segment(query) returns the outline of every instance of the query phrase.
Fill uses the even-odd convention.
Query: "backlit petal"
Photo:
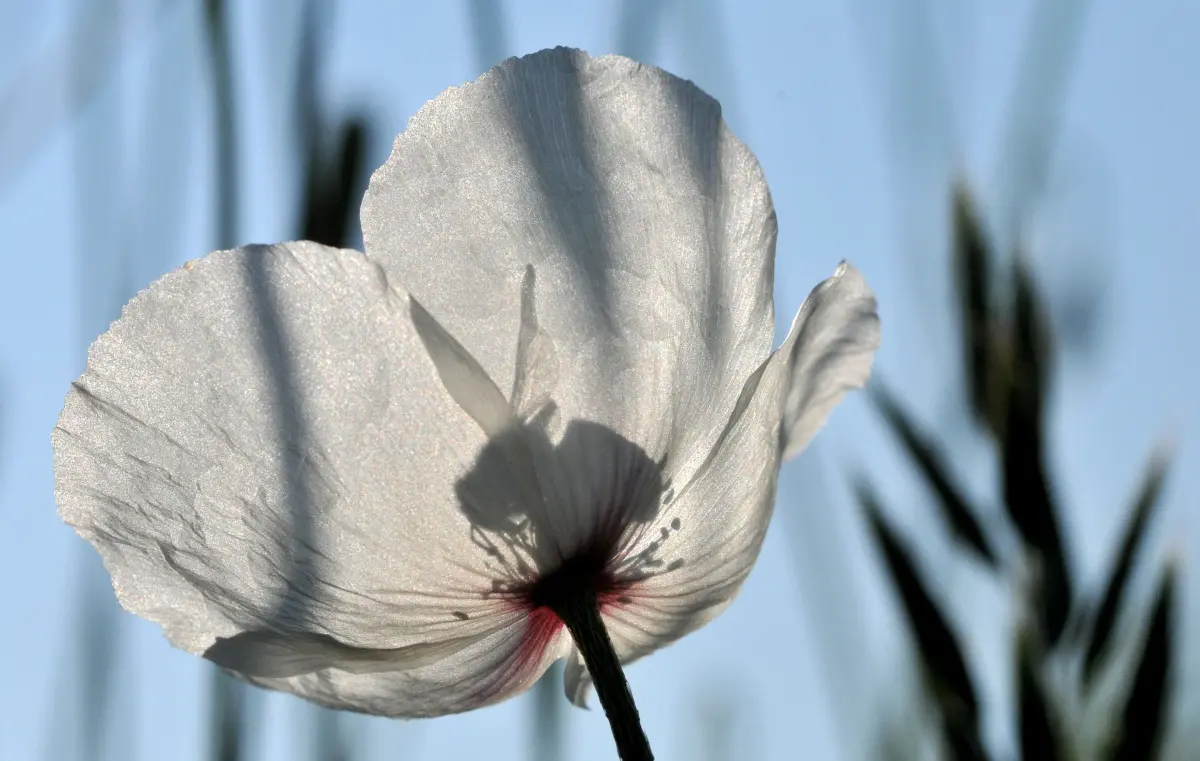
[[[520,561],[499,562],[479,546],[479,533],[460,504],[459,490],[487,443],[482,429],[447,393],[426,341],[412,322],[409,297],[361,253],[299,243],[215,253],[165,277],[138,296],[91,349],[86,372],[72,387],[54,434],[56,498],[63,518],[100,550],[124,607],[162,625],[173,644],[195,653],[211,652],[227,665],[274,675],[319,667],[323,683],[358,685],[386,661],[418,671],[431,696],[439,693],[438,678],[457,679],[460,673],[438,671],[458,653],[524,625],[524,616],[490,595]],[[521,486],[503,475],[487,485],[497,501],[519,492]],[[354,695],[325,686],[322,700],[365,711]],[[469,698],[447,686],[447,711]],[[436,700],[422,698],[414,712],[437,712]],[[387,705],[390,713],[405,713],[402,694]],[[311,684],[297,677],[281,686]]]
[[[671,493],[654,520],[630,528],[633,537],[619,566],[619,573],[641,579],[602,612],[621,661],[628,663],[667,645],[708,622],[732,602],[758,556],[773,509],[780,458],[778,405],[781,398],[786,361],[778,352],[747,380],[742,398],[719,441],[695,479]]]
[[[780,458],[803,447],[847,389],[864,384],[880,334],[874,298],[857,270],[843,262],[832,277],[816,287],[800,309],[786,342],[744,382],[742,393],[713,450],[693,480],[664,496],[664,505],[653,520],[629,529],[633,536],[621,565],[622,573],[643,579],[603,613],[622,662],[632,661],[674,641],[712,619],[733,600],[757,558],[773,511]]]
[[[259,678],[289,678],[328,669],[336,669],[356,674],[372,674],[409,670],[438,663],[492,634],[487,631],[471,635],[389,649],[356,648],[342,644],[327,635],[303,633],[284,634],[265,631],[246,631],[232,637],[221,637],[203,655],[224,669]]]
[[[724,126],[718,104],[689,82],[618,56],[593,59],[578,51],[557,49],[506,61],[474,83],[445,92],[422,109],[396,141],[390,159],[372,178],[362,210],[367,255],[383,264],[467,348],[501,389],[512,381],[526,398],[516,363],[522,307],[522,281],[534,270],[539,330],[552,339],[557,362],[552,399],[561,413],[551,421],[550,438],[556,440],[573,417],[604,425],[659,462],[668,450],[667,476],[687,479],[710,449],[746,377],[769,353],[773,327],[772,301],[775,216],[758,161]]]
[[[290,678],[247,677],[248,681],[267,687],[293,693],[333,708],[348,708],[383,716],[426,717],[466,711],[503,701],[529,689],[554,661],[566,654],[570,648],[569,637],[564,630],[544,630],[531,639],[529,624],[521,622],[495,632],[430,665],[402,671],[375,672],[323,671]]]
[[[591,680],[581,655],[576,647],[572,647],[570,653],[567,657],[564,669],[564,688],[567,699],[574,705],[581,708],[587,708],[589,695],[591,687]]]
[[[783,350],[788,353],[788,387],[784,404],[782,439],[785,459],[798,454],[824,424],[831,410],[849,390],[863,387],[869,376],[875,352],[881,341],[881,330],[875,297],[856,268],[843,261],[833,277],[820,284],[805,301],[795,319]]]

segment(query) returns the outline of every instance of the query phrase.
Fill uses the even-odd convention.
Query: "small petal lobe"
[[[784,459],[789,459],[803,450],[847,391],[863,387],[869,378],[875,352],[881,341],[880,324],[875,297],[858,270],[844,261],[833,276],[814,288],[798,312],[782,351],[786,353],[788,365],[787,388],[783,402],[781,440]]]
[[[567,656],[564,671],[564,688],[567,699],[576,707],[588,709],[588,699],[591,688],[591,678],[577,648],[572,647],[571,654]]]

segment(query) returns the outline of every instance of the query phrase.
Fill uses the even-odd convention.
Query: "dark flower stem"
[[[591,676],[599,699],[609,721],[620,758],[624,761],[653,761],[653,755],[647,738],[641,725],[639,716],[632,694],[601,616],[595,592],[589,591],[576,595],[569,595],[560,603],[554,606],[554,611],[565,624],[581,654]]]

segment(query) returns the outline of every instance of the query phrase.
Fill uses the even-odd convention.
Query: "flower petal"
[[[544,630],[531,642],[529,624],[522,622],[499,630],[430,665],[405,670],[374,673],[328,670],[287,678],[245,677],[258,685],[292,693],[333,708],[349,708],[383,716],[426,717],[466,711],[503,701],[529,689],[554,661],[566,654],[570,646],[569,637],[564,630]]]
[[[873,296],[857,270],[843,262],[832,277],[816,287],[800,309],[786,342],[744,381],[742,392],[716,444],[692,480],[664,498],[665,504],[651,522],[632,528],[619,573],[639,580],[620,600],[602,612],[622,662],[630,662],[679,638],[708,622],[732,602],[757,558],[773,511],[780,458],[803,447],[847,389],[864,384],[873,352],[879,341],[879,323]]]
[[[247,631],[233,636],[218,638],[215,644],[205,651],[204,656],[223,668],[249,676],[264,678],[289,678],[328,669],[336,669],[356,674],[370,674],[409,670],[434,664],[451,656],[492,633],[488,632],[436,642],[421,643],[393,649],[374,649],[349,647],[326,635],[305,633],[281,634],[265,631]]]
[[[672,642],[712,620],[732,602],[758,556],[773,509],[780,458],[778,412],[786,366],[785,358],[777,352],[746,380],[742,398],[718,442],[695,478],[675,492],[664,495],[665,503],[654,520],[634,528],[617,574],[639,580],[617,601],[601,611],[622,663],[629,663]]]
[[[880,343],[881,335],[876,299],[858,270],[846,262],[842,262],[833,276],[816,287],[802,305],[794,321],[784,348],[788,355],[788,386],[783,411],[782,445],[784,460],[799,453],[823,425],[832,409],[848,390],[864,387],[868,379],[875,352]]]
[[[657,459],[670,450],[672,477],[687,478],[711,448],[745,378],[768,355],[773,329],[772,298],[775,218],[765,181],[755,157],[725,128],[718,104],[689,82],[618,56],[592,59],[582,52],[560,48],[506,61],[474,83],[445,92],[422,109],[396,141],[391,158],[372,178],[361,218],[368,255],[399,280],[467,347],[498,385],[520,376],[512,349],[520,342],[522,278],[531,266],[536,272],[539,330],[553,339],[559,364],[553,398],[564,420],[583,419],[607,426]]]
[[[446,392],[422,335],[412,321],[408,295],[392,287],[383,271],[361,253],[297,243],[217,252],[170,274],[139,295],[91,349],[86,371],[71,389],[54,434],[56,495],[62,518],[97,547],[113,577],[116,594],[127,609],[160,624],[173,644],[199,655],[224,638],[258,647],[267,673],[289,673],[301,667],[360,672],[374,660],[393,656],[404,669],[425,662],[417,654],[476,652],[470,643],[522,625],[525,616],[491,594],[507,571],[479,545],[478,530],[465,513],[456,490],[488,443],[485,434]],[[439,671],[443,660],[417,668],[431,694],[438,694],[437,679],[460,679],[460,671]],[[360,711],[354,695],[323,687],[323,700]],[[290,638],[298,653],[284,658],[264,632]],[[488,485],[497,500],[520,488],[501,479]],[[422,698],[413,711],[435,711],[436,703]],[[404,714],[403,702],[392,702],[387,710]],[[465,697],[447,687],[454,706]],[[227,642],[212,653],[233,652]]]
[[[577,648],[572,646],[570,653],[567,657],[564,669],[564,686],[567,699],[575,706],[586,709],[588,698],[592,684],[590,676]]]
[[[731,603],[758,555],[772,511],[780,455],[778,410],[786,361],[777,351],[745,380],[740,398],[717,443],[694,480],[664,495],[664,505],[651,522],[632,525],[628,547],[618,566],[618,576],[639,579],[621,598],[601,610],[610,637],[622,663],[631,663],[711,621]],[[576,652],[568,660],[564,674],[566,694],[574,704],[585,708],[592,680]]]

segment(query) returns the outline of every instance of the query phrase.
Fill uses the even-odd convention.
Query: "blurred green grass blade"
[[[92,4],[101,18],[82,13],[73,19],[73,38],[79,44],[71,52],[69,78],[70,98],[78,103],[72,150],[75,173],[76,210],[78,230],[75,245],[75,262],[77,269],[78,324],[83,350],[118,317],[122,306],[131,294],[129,253],[122,227],[121,202],[127,188],[121,140],[128,126],[122,106],[124,82],[119,78],[98,91],[93,91],[96,48],[112,50],[115,59],[125,39],[123,22],[129,14],[118,0],[100,0]],[[110,64],[117,68],[119,59]]]
[[[368,170],[365,164],[365,147],[367,139],[367,125],[364,119],[352,119],[343,126],[338,137],[336,153],[330,160],[321,152],[321,140],[314,139],[308,147],[308,178],[301,238],[341,248],[350,245],[350,227],[361,200],[361,189]]]
[[[615,52],[638,61],[647,62],[652,61],[657,48],[667,3],[663,0],[622,0],[618,14]]]
[[[1164,450],[1159,450],[1152,458],[1132,510],[1098,608],[1093,621],[1084,657],[1083,677],[1085,686],[1090,684],[1107,650],[1117,619],[1136,555],[1143,542],[1150,518],[1161,494],[1170,460]]]
[[[504,4],[501,0],[467,0],[473,52],[477,71],[483,73],[504,59],[508,54],[509,47],[506,30]]]
[[[119,0],[103,0],[70,19],[70,37],[76,44],[67,51],[68,83],[73,112],[77,117],[74,126],[75,189],[78,236],[75,245],[79,349],[82,358],[88,345],[116,319],[131,289],[129,253],[121,226],[120,203],[127,188],[123,166],[122,137],[127,124],[121,104],[124,83],[107,75],[119,67],[128,9]],[[61,710],[52,712],[47,732],[71,734],[66,743],[74,759],[96,761],[112,756],[116,726],[127,719],[128,702],[121,699],[119,687],[124,675],[120,655],[120,608],[112,593],[111,582],[94,548],[80,544],[75,549],[80,555],[75,585],[75,618],[69,629],[76,658],[63,660],[75,671],[63,685],[69,687],[57,701]]]
[[[978,730],[973,723],[963,720],[953,720],[947,717],[945,721],[944,731],[949,757],[953,761],[986,761],[989,757],[982,744]]]
[[[328,123],[321,113],[316,86],[324,55],[325,44],[335,6],[316,0],[306,0],[299,26],[300,35],[294,80],[293,105],[295,112],[295,151],[303,158],[304,188],[300,203],[299,238],[337,247],[350,247],[358,236],[357,213],[371,168],[367,165],[366,146],[370,137],[368,120],[360,115],[347,119],[339,128],[331,146],[323,131]]]
[[[217,248],[229,248],[236,244],[239,205],[235,127],[233,81],[227,12],[228,8],[223,0],[204,0],[205,29],[212,80],[214,132],[216,235]],[[209,703],[210,717],[210,758],[214,761],[242,761],[245,757],[245,739],[247,686],[213,666],[211,671]]]
[[[4,77],[0,84],[0,112],[11,116],[0,120],[0,198],[19,179],[23,171],[61,126],[75,122],[114,85],[123,48],[117,31],[123,15],[111,0],[101,0],[96,2],[81,3],[69,13],[70,21],[63,39],[47,49],[39,52],[14,75]],[[54,97],[64,79],[69,82],[70,97]]]
[[[197,121],[197,95],[193,78],[201,73],[196,68],[197,46],[201,39],[194,13],[181,9],[164,17],[150,46],[140,109],[138,144],[131,196],[131,207],[125,212],[126,228],[134,239],[131,288],[126,297],[177,263],[174,258],[183,246],[182,238],[194,181],[190,174],[194,152]]]
[[[1177,568],[1174,563],[1169,563],[1164,571],[1157,593],[1144,643],[1122,714],[1122,731],[1110,757],[1110,761],[1150,761],[1156,759],[1163,744],[1168,711],[1168,697],[1172,664],[1171,653],[1174,638]]]
[[[1051,493],[1051,485],[1045,465],[1044,442],[1044,405],[1050,356],[1047,329],[1042,316],[1044,312],[1034,289],[1030,272],[1019,255],[1014,267],[1013,370],[1006,408],[1005,424],[1001,439],[1002,476],[1005,507],[1023,542],[1036,556],[1039,570],[1036,607],[1043,641],[1051,647],[1059,641],[1066,627],[1072,603],[1071,584],[1057,508]]]
[[[907,617],[923,664],[933,684],[935,695],[947,722],[956,726],[956,732],[966,737],[977,736],[979,711],[977,694],[958,640],[921,579],[916,567],[902,541],[888,525],[882,513],[882,508],[867,480],[859,478],[854,485],[856,496],[865,512],[871,534],[881,554]]]
[[[706,695],[702,695],[698,703],[699,745],[703,750],[699,761],[732,761],[739,758],[736,728],[740,706],[734,696],[734,691],[727,689],[723,690],[712,688],[712,692]]]
[[[99,563],[87,562],[84,572],[88,577],[82,580],[84,621],[80,631],[82,686],[79,696],[83,716],[80,739],[83,759],[101,759],[107,756],[104,750],[118,712],[125,707],[113,705],[117,692],[117,682],[119,623],[108,584],[103,582],[103,568],[97,568]]]
[[[236,166],[234,100],[232,66],[225,4],[223,0],[205,0],[205,16],[213,89],[214,134],[214,151],[216,162],[216,235],[218,248],[228,248],[236,245],[239,201]]]
[[[0,479],[4,476],[3,468],[6,462],[5,453],[5,431],[9,418],[9,411],[12,405],[11,404],[7,378],[7,368],[2,364],[0,364]]]
[[[1000,159],[1001,185],[1001,221],[1006,226],[1005,234],[1016,234],[1042,201],[1054,161],[1054,149],[1059,138],[1062,116],[1069,101],[1067,95],[1073,68],[1077,64],[1080,44],[1090,2],[1086,0],[1061,0],[1057,2],[1033,4],[1028,20],[1028,31],[1016,76],[1016,83],[1007,112],[1010,120],[1005,131]]]
[[[870,396],[893,432],[897,436],[935,494],[943,517],[955,537],[991,568],[998,568],[997,558],[972,510],[960,491],[951,481],[950,470],[937,446],[920,430],[899,401],[881,381],[871,385]]]
[[[1032,406],[1040,421],[1048,391],[1049,375],[1053,360],[1050,329],[1047,318],[1048,310],[1036,286],[1028,259],[1023,253],[1018,252],[1014,259],[1012,267],[1013,301],[1013,386],[1022,393],[1022,399]]]
[[[248,758],[246,735],[246,711],[247,691],[245,685],[218,668],[212,666],[211,671],[210,691],[210,758],[214,761],[243,761]]]
[[[862,698],[873,690],[873,673],[860,654],[867,648],[870,635],[864,613],[867,603],[861,588],[864,582],[845,549],[859,527],[852,516],[846,516],[829,483],[829,471],[823,457],[824,442],[816,440],[806,453],[780,474],[778,511],[788,541],[802,624],[811,631],[812,656],[818,670],[818,681],[832,724],[830,730],[834,743],[833,757],[853,759],[872,757],[877,744],[886,740],[880,735],[862,730],[877,721],[873,703]]]
[[[298,149],[306,152],[319,142],[320,123],[316,84],[321,62],[322,47],[319,43],[322,33],[327,33],[332,25],[332,7],[318,0],[303,0],[298,33],[296,64],[293,98],[294,102]]]
[[[704,90],[719,101],[724,120],[735,129],[740,129],[741,112],[737,72],[738,57],[731,43],[723,0],[689,0],[688,2],[664,3],[670,20],[664,26],[678,43],[677,54],[682,72],[687,72],[687,78],[701,85]],[[661,58],[661,54],[655,52],[656,57]]]
[[[891,178],[888,188],[898,223],[897,233],[904,291],[916,306],[915,320],[930,337],[925,356],[935,364],[951,362],[955,327],[946,318],[942,302],[950,275],[945,266],[940,215],[944,211],[943,180],[961,146],[954,94],[948,74],[958,69],[947,67],[947,50],[937,20],[950,18],[948,3],[925,0],[853,0],[848,5],[860,34],[862,55],[875,92],[880,93],[881,123]]]
[[[319,706],[312,706],[314,739],[312,761],[352,761],[353,755],[344,723],[340,712]]]
[[[532,761],[562,761],[566,756],[564,752],[562,709],[568,705],[563,693],[563,671],[562,662],[558,661],[551,665],[535,685],[532,728]]]
[[[965,182],[960,181],[954,185],[952,205],[952,255],[961,329],[962,357],[971,411],[978,422],[997,433],[996,402],[997,358],[993,330],[994,313],[991,303],[990,277],[993,257],[990,252],[986,234],[970,191]]]
[[[1037,668],[1041,659],[1035,649],[1035,639],[1029,632],[1023,631],[1017,634],[1017,673],[1018,735],[1022,761],[1066,761],[1059,720],[1054,712],[1054,706],[1046,692],[1042,678]]]

